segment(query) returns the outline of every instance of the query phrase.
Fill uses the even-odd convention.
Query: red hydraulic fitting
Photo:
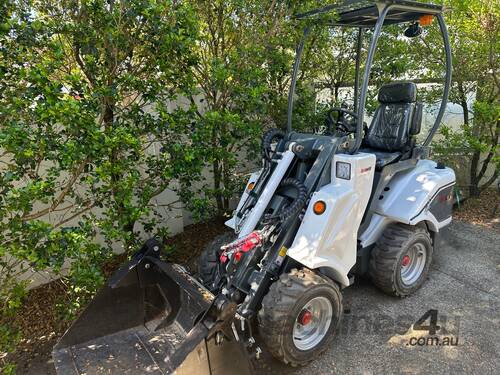
[[[253,231],[247,236],[242,239],[239,239],[231,243],[221,247],[223,251],[220,257],[221,263],[226,263],[230,254],[234,254],[234,258],[235,262],[239,262],[243,254],[249,251],[262,244],[263,238],[259,231]]]

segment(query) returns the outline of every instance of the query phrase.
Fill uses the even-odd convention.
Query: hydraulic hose
[[[278,139],[283,139],[285,136],[285,132],[280,129],[276,128],[274,128],[269,130],[263,135],[262,140],[262,151],[264,159],[269,160],[271,160],[270,150],[273,142],[274,141]]]
[[[298,180],[294,178],[285,178],[281,183],[279,188],[288,187],[294,188],[297,192],[297,196],[292,204],[283,208],[278,214],[269,214],[264,217],[265,221],[270,221],[274,219],[278,219],[282,222],[284,222],[291,217],[298,214],[304,205],[307,200],[307,190],[304,184]]]

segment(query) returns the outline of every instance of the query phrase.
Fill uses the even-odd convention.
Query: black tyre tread
[[[264,341],[268,349],[274,357],[291,366],[295,367],[300,365],[304,365],[312,361],[324,352],[335,335],[331,335],[327,339],[327,344],[311,356],[306,363],[302,362],[296,362],[293,358],[289,358],[282,348],[284,327],[291,310],[290,306],[293,306],[300,297],[310,288],[318,285],[325,284],[333,288],[338,295],[340,308],[339,317],[342,317],[342,294],[337,284],[307,268],[301,269],[293,269],[288,273],[282,274],[278,280],[272,284],[268,293],[263,299],[262,306],[258,314],[259,330]],[[339,323],[338,321],[334,331],[337,332]]]
[[[399,297],[406,297],[408,294],[403,293],[397,288],[395,278],[395,267],[400,266],[398,261],[402,251],[411,242],[416,235],[422,235],[426,237],[430,244],[432,244],[431,238],[427,229],[421,226],[413,226],[402,224],[390,224],[384,231],[381,237],[373,250],[369,265],[369,275],[374,284],[385,293]],[[428,264],[432,256],[432,245],[428,255],[429,259]],[[428,268],[423,273],[427,273]]]
[[[222,246],[233,241],[237,236],[232,232],[227,232],[217,236],[207,245],[199,256],[197,265],[198,271],[198,275],[204,285],[210,285],[213,281],[214,275],[214,271],[218,263],[217,254],[221,247]]]

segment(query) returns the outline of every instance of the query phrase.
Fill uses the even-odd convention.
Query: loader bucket
[[[226,374],[234,372],[234,359],[238,360],[244,367],[238,372],[250,373],[249,361],[244,348],[235,341],[226,340],[224,345],[215,345],[214,333],[228,332],[225,327],[235,314],[231,305],[217,299],[181,267],[161,261],[152,251],[158,252],[159,244],[151,239],[132,260],[120,268],[58,342],[53,351],[54,362],[58,375],[105,374]]]

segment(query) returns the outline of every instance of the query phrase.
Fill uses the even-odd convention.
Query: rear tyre
[[[204,286],[211,290],[216,277],[219,261],[220,247],[231,242],[237,237],[233,232],[226,232],[216,237],[207,245],[198,258],[198,275]]]
[[[280,277],[270,288],[269,292],[264,298],[258,315],[259,329],[260,334],[268,349],[274,357],[287,364],[293,366],[304,365],[313,360],[327,349],[339,327],[342,311],[342,295],[337,285],[328,279],[305,268],[300,270],[294,269]]]
[[[372,280],[377,287],[387,294],[400,297],[405,297],[413,293],[421,287],[427,277],[432,259],[433,251],[433,246],[431,238],[428,231],[425,227],[404,225],[405,224],[392,224],[386,228],[376,245],[372,253],[369,268],[369,273]]]

